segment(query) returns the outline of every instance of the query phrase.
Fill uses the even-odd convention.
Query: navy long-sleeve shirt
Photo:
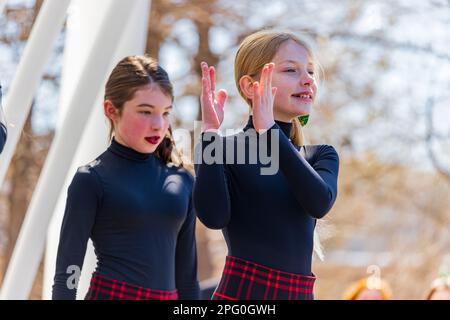
[[[88,239],[92,239],[97,259],[96,272],[103,276],[154,289],[167,290],[178,289],[179,299],[199,299],[199,288],[197,278],[197,260],[195,240],[195,226],[196,218],[191,201],[193,178],[185,169],[165,164],[153,154],[143,154],[122,145],[113,140],[109,148],[94,161],[78,169],[69,188],[66,207],[61,231],[53,289],[53,299],[76,299],[76,289],[69,289],[66,283],[71,274],[67,272],[69,266],[82,267]]]
[[[337,183],[339,164],[338,154],[333,147],[326,145],[309,145],[302,147],[295,146],[289,139],[292,124],[278,121],[263,135],[256,134],[257,143],[251,143],[249,139],[243,139],[250,129],[254,129],[251,116],[244,130],[236,135],[221,137],[213,132],[206,132],[201,135],[201,141],[196,147],[196,178],[193,197],[195,210],[200,220],[208,227],[214,229],[222,229],[228,248],[227,254],[287,272],[310,275],[313,246],[313,235],[316,219],[324,217],[328,213],[335,201],[337,194]],[[279,170],[274,175],[261,175],[261,168],[267,167],[258,155],[255,164],[250,163],[250,152],[256,153],[260,148],[261,136],[266,135],[270,151],[272,146],[271,131],[278,129],[279,159]],[[222,150],[223,161],[200,161],[202,155],[210,153],[217,157],[216,150]],[[244,149],[246,156],[244,165],[238,163],[238,149]],[[213,147],[222,139],[223,149]],[[233,163],[227,163],[231,158]]]
[[[6,143],[7,133],[6,127],[1,123],[0,124],[0,153],[2,152],[5,144]]]

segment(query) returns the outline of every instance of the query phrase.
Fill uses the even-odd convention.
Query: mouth
[[[159,140],[160,140],[160,136],[152,136],[150,137],[146,137],[145,140],[149,143],[154,145],[158,144]]]
[[[293,98],[299,101],[304,102],[312,102],[313,100],[313,94],[309,92],[304,92],[300,93],[297,93],[292,95]]]

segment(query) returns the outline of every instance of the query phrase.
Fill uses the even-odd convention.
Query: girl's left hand
[[[260,82],[254,82],[253,87],[253,96],[252,103],[253,119],[253,123],[254,127],[258,133],[262,133],[266,131],[272,127],[275,123],[274,119],[273,110],[274,100],[277,89],[276,87],[272,87],[272,76],[275,64],[273,63],[269,63],[264,66],[261,73]]]

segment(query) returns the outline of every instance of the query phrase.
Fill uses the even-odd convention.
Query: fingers
[[[209,101],[210,97],[210,91],[209,82],[207,78],[203,77],[202,80],[202,91],[201,96],[202,100],[204,100]]]
[[[211,88],[211,84],[210,77],[209,68],[206,62],[202,62],[201,64],[202,76],[202,89],[206,90],[203,93],[207,95],[210,95]]]
[[[213,102],[215,99],[215,83],[216,75],[215,68],[212,66],[210,66],[208,71],[209,71],[210,86],[211,90],[211,96]]]
[[[267,87],[266,87],[269,94],[272,87],[272,80],[273,72],[275,64],[273,63],[269,63],[268,66],[268,72]]]
[[[223,110],[224,108],[225,102],[227,98],[227,91],[223,89],[220,89],[217,95],[217,103],[219,107]]]
[[[261,102],[260,87],[260,83],[256,81],[256,82],[253,83],[253,102],[252,100],[253,111],[258,110],[260,106]]]

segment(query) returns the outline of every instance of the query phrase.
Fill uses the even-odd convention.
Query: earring
[[[309,114],[305,115],[302,115],[297,118],[299,121],[302,127],[304,127],[308,122],[309,118]]]

